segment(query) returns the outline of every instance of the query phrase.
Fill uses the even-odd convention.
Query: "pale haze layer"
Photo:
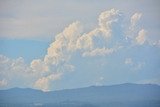
[[[92,6],[90,1],[73,1],[71,0],[66,3],[65,1],[55,1],[57,0],[49,1],[27,1],[15,2],[7,0],[2,2],[0,19],[1,26],[0,41],[0,88],[3,89],[14,87],[27,87],[39,89],[44,91],[61,89],[82,87],[94,85],[104,85],[124,83],[130,82],[133,83],[149,83],[160,84],[160,34],[159,29],[160,23],[158,19],[160,17],[158,13],[159,9],[158,5],[158,1],[129,1],[129,0],[113,2],[109,1],[103,1],[101,2],[92,0]],[[125,2],[127,2],[127,7],[125,3]]]

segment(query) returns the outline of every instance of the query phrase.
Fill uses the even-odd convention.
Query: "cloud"
[[[1,80],[0,81],[0,87],[4,87],[8,85],[7,80],[3,79]]]
[[[0,57],[0,61],[1,65],[0,65],[2,77],[4,77],[8,79],[10,79],[9,84],[12,84],[11,80],[15,80],[15,78],[19,79],[20,80],[24,79],[26,81],[27,79],[25,78],[32,78],[31,80],[27,80],[31,83],[30,86],[34,86],[37,88],[41,89],[41,88],[46,90],[50,88],[49,85],[45,85],[45,88],[43,88],[43,86],[45,83],[50,84],[51,80],[54,81],[58,79],[63,73],[68,71],[69,72],[74,70],[74,66],[69,63],[69,60],[72,54],[76,49],[76,45],[75,45],[79,36],[81,35],[82,28],[79,22],[78,21],[71,24],[67,27],[65,28],[63,32],[59,33],[55,38],[55,41],[52,42],[47,50],[47,54],[45,55],[43,59],[36,59],[32,61],[29,65],[24,62],[23,58],[20,57],[20,58],[13,60],[2,55]],[[46,78],[46,75],[50,75],[48,76]],[[39,84],[42,83],[42,85]],[[36,85],[33,84],[35,83]],[[56,76],[55,74],[56,72]]]
[[[154,32],[149,29],[147,30],[139,26],[138,21],[139,23],[139,21],[142,17],[142,13],[136,12],[138,13],[135,13],[131,16],[130,21],[130,25],[128,31],[130,33],[127,33],[127,39],[129,38],[131,42],[135,45],[143,45],[145,43],[148,45],[159,47],[160,46],[159,43],[159,36],[158,38],[157,34],[153,34],[157,32],[152,33]]]
[[[20,73],[24,73],[29,72],[29,70],[27,64],[25,64],[24,59],[21,57],[20,57],[16,59],[11,59],[3,55],[0,55],[0,69],[2,74],[3,74],[7,72],[12,73],[19,72]]]
[[[31,67],[34,73],[35,72],[42,72],[40,71],[44,72],[47,72],[48,71],[48,67],[46,66],[44,62],[39,59],[35,60],[34,59],[31,63]]]
[[[28,85],[26,86],[31,87],[31,82],[32,84],[33,80],[37,78],[37,75],[33,73],[31,69],[28,65],[28,64],[25,63],[23,58],[21,57],[20,57],[16,59],[11,59],[3,55],[0,55],[0,77],[1,79],[5,79],[6,80],[8,85],[4,85],[4,87],[8,87],[8,88],[10,87],[17,86],[19,85],[23,87],[24,85]],[[22,85],[21,82],[22,82],[26,83]],[[20,82],[15,82],[18,81]]]
[[[98,48],[96,49],[95,49],[89,52],[84,52],[82,56],[86,57],[87,56],[92,56],[90,57],[97,56],[103,56],[113,53],[114,50],[112,49]]]
[[[101,13],[99,16],[98,20],[99,22],[98,24],[99,26],[92,30],[88,33],[83,34],[80,38],[78,38],[77,44],[77,48],[82,50],[83,51],[82,54],[84,56],[95,56],[100,55],[104,56],[113,52],[117,49],[113,49],[114,45],[110,48],[106,45],[109,45],[109,42],[108,42],[112,37],[113,39],[117,31],[116,26],[120,27],[119,25],[121,21],[122,14],[119,11],[119,10],[112,9]]]
[[[155,45],[159,47],[160,47],[160,40],[157,41],[152,44]]]
[[[55,37],[55,41],[54,42],[50,44],[50,46],[47,50],[47,55],[45,55],[44,60],[45,63],[51,65],[56,65],[60,63],[66,62],[68,59],[71,53],[76,49],[75,45],[78,38],[81,34],[82,30],[82,28],[79,22],[75,22],[69,25],[69,26],[65,28],[63,32],[59,34]]]
[[[149,44],[151,43],[149,43],[150,39],[149,41],[147,37],[146,38],[147,31],[143,28],[139,28],[138,26],[138,22],[141,18],[142,17],[142,13],[134,13],[131,17],[131,21],[130,22],[131,24],[129,28],[129,32],[130,32],[127,37],[129,37],[131,41],[135,44],[139,45],[143,45],[147,40]]]
[[[60,79],[60,78],[62,74],[61,72],[49,72],[48,68],[46,67],[49,67],[43,64],[45,63],[40,60],[33,60],[30,65],[25,64],[23,58],[19,57],[21,58],[13,59],[15,60],[5,57],[7,56],[0,55],[0,78],[5,78],[1,80],[0,81],[0,86],[3,87],[8,87],[12,86],[19,85],[21,86],[21,82],[26,83],[24,84],[28,86],[27,87],[32,87],[44,90],[44,91],[49,90],[50,86],[50,82]],[[67,68],[72,68],[68,65],[69,67]],[[13,81],[17,81],[16,83]],[[23,86],[25,87],[27,86]]]
[[[142,15],[141,13],[134,13],[131,17],[131,21],[130,19],[131,25],[131,29],[133,30],[137,23],[140,19]]]
[[[129,70],[130,68],[132,71],[136,71],[140,70],[145,66],[145,62],[143,61],[136,61],[131,58],[126,58],[124,62],[126,65],[130,66]]]
[[[108,45],[107,43],[112,36],[116,36],[114,32],[116,32],[115,27],[117,25],[120,23],[121,17],[122,16],[119,11],[119,10],[112,9],[101,13],[98,19],[98,27],[97,27],[88,32],[90,33],[82,33],[83,31],[83,26],[78,21],[74,22],[64,29],[63,32],[59,33],[55,38],[55,41],[51,43],[49,48],[47,49],[47,53],[44,57],[44,60],[42,60],[43,65],[47,66],[49,74],[52,74],[54,71],[55,73],[59,72],[63,74],[68,71],[73,71],[74,67],[73,65],[69,63],[73,53],[78,52],[80,51],[81,55],[86,57],[88,56],[92,57],[97,56],[104,56],[110,54],[114,52],[118,49],[116,45],[111,45],[111,47],[108,47],[109,43]],[[38,82],[39,84],[39,82],[43,84],[44,83],[49,84],[49,79],[45,78],[42,77]],[[45,85],[45,89],[46,91],[48,87],[49,89],[48,85]],[[39,86],[36,87],[38,88],[42,88],[41,85]],[[32,68],[34,68],[33,65]]]
[[[130,58],[126,58],[125,60],[125,64],[127,64],[132,65],[133,63],[132,59]]]
[[[120,12],[119,11],[119,10],[112,9],[108,11],[106,11],[101,13],[98,19],[100,28],[99,27],[100,31],[102,31],[105,35],[106,37],[110,37],[113,29],[114,29],[114,24],[118,22],[121,16]]]
[[[45,91],[49,90],[51,87],[52,81],[53,83],[57,80],[61,79],[64,74],[71,72],[69,71],[74,71],[75,67],[71,62],[71,61],[73,54],[80,54],[83,58],[88,57],[104,56],[112,54],[115,52],[118,52],[119,49],[123,49],[124,46],[126,42],[124,38],[125,38],[125,33],[128,32],[128,28],[127,30],[122,28],[123,22],[123,17],[124,17],[120,11],[115,9],[111,9],[103,12],[99,15],[98,20],[98,24],[94,28],[87,32],[83,32],[83,27],[79,21],[76,21],[72,23],[68,26],[60,33],[56,35],[54,40],[50,45],[47,50],[47,53],[43,58],[39,59],[35,59],[29,64],[25,63],[23,58],[19,58],[15,59],[14,60],[2,55],[0,55],[0,67],[1,73],[0,77],[3,78],[2,77],[6,79],[7,80],[7,84],[19,85],[21,83],[17,83],[11,82],[16,79],[20,81],[24,81],[26,82],[28,86],[44,90]],[[139,31],[138,35],[134,36],[134,38],[130,38],[132,42],[133,41],[136,41],[137,44],[142,45],[146,40],[146,31],[143,29]],[[133,60],[130,58],[125,59],[125,64],[129,64],[134,66],[135,68],[140,69],[143,65],[142,63],[138,63],[134,64]],[[131,18],[131,25],[135,27],[136,23],[140,19],[141,15],[140,13],[135,13]],[[129,42],[128,47],[133,43]],[[132,28],[132,32],[134,32],[133,30]],[[129,28],[129,26],[126,27]]]
[[[50,85],[50,81],[51,82],[55,80],[56,80],[60,79],[62,74],[60,73],[56,73],[58,74],[52,74],[48,76],[44,77],[43,77],[39,79],[35,82],[34,87],[40,89],[44,91],[49,91],[51,83]]]
[[[46,77],[43,77],[39,79],[35,82],[35,88],[38,88],[44,90],[48,90],[50,87],[50,85],[49,85],[51,81],[54,81],[60,78],[63,74],[64,73],[68,71],[69,72],[74,70],[74,66],[69,63],[70,58],[72,55],[72,54],[76,49],[76,45],[77,40],[80,36],[82,31],[82,27],[80,23],[78,21],[71,24],[67,27],[65,28],[63,32],[59,33],[55,38],[55,40],[54,42],[50,44],[49,48],[47,49],[47,53],[44,57],[44,60],[39,59],[37,60],[32,61],[31,65],[32,69],[37,71],[42,70],[47,72],[45,73],[50,75]],[[38,67],[39,66],[41,67]]]
[[[146,42],[146,32],[143,28],[142,30],[140,30],[137,37],[136,38],[136,42],[141,45],[144,44],[145,40]]]

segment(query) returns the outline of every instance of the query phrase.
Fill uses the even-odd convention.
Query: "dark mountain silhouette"
[[[83,88],[73,89],[69,89],[57,91],[44,92],[39,90],[32,89],[26,88],[25,89],[19,88],[14,88],[6,90],[0,90],[0,107],[160,107],[160,87],[159,85],[147,84],[133,84],[127,83],[125,84],[116,85],[108,86],[94,86]]]

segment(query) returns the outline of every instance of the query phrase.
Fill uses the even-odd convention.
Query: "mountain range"
[[[107,86],[92,86],[83,88],[71,89],[67,89],[56,91],[51,91],[45,92],[38,90],[27,88],[13,88],[6,90],[0,90],[0,107],[160,107],[160,87],[159,85],[151,84],[138,84],[124,83],[126,84],[122,84]]]

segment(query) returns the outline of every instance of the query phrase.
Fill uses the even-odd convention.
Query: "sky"
[[[16,87],[39,89],[45,91],[67,89],[91,86],[96,86],[117,84],[126,83],[136,83],[145,84],[149,83],[156,84],[160,84],[160,20],[159,8],[160,3],[159,0],[140,0],[136,1],[130,0],[102,0],[100,1],[94,0],[21,0],[0,0],[0,89],[6,89]]]

